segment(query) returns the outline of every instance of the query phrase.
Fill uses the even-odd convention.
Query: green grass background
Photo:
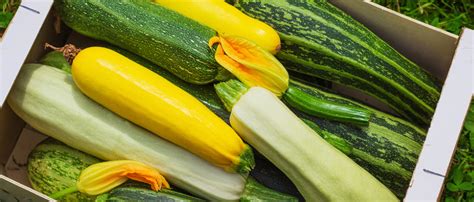
[[[474,28],[474,0],[371,0],[374,2],[404,14],[413,18],[440,28],[455,34],[460,34],[462,27]],[[474,101],[472,101],[458,144],[449,175],[445,183],[445,189],[441,200],[449,202],[462,201],[474,202]]]
[[[474,0],[371,0],[374,2],[392,9],[423,22],[446,30],[455,34],[459,34],[463,26],[474,29]]]
[[[0,0],[0,37],[1,37],[3,32],[6,28],[10,22],[14,15],[14,13],[17,9],[20,4],[20,0]]]

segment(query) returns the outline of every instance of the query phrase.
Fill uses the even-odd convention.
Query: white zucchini
[[[341,152],[326,142],[284,105],[277,97],[267,90],[257,87],[253,87],[240,97],[233,107],[230,119],[231,126],[240,134],[243,139],[261,153],[281,170],[290,178],[307,201],[398,201],[394,194],[376,179]]]
[[[30,125],[39,131],[63,142],[70,146],[105,160],[114,160],[127,159],[140,161],[156,168],[172,183],[190,192],[205,198],[215,200],[238,200],[245,187],[245,178],[238,174],[232,174],[212,165],[191,153],[139,127],[116,115],[88,98],[77,89],[71,77],[62,71],[48,66],[33,64],[28,64],[23,67],[8,98],[8,103],[17,114]]]

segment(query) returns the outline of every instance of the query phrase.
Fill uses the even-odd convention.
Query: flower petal
[[[278,96],[280,96],[285,92],[288,87],[289,77],[287,71],[281,64],[272,54],[255,44],[241,37],[229,36],[220,36],[219,38],[214,37],[209,40],[209,45],[210,47],[216,43],[219,43],[215,55],[216,61],[234,75],[242,82],[249,86],[258,86],[266,88]]]
[[[169,188],[170,186],[163,176],[155,169],[139,162],[128,160],[119,160],[115,161],[110,161],[94,164],[82,171],[76,186],[80,192],[92,195],[96,195],[104,193],[116,187],[130,179],[146,183],[151,185],[152,189],[156,191],[161,189],[162,187]]]

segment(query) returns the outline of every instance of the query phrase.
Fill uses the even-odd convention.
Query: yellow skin
[[[240,162],[240,155],[247,147],[233,129],[218,117],[197,99],[157,74],[111,50],[99,47],[92,47],[81,51],[74,60],[72,66],[72,73],[74,81],[81,91],[89,97],[117,114],[154,133],[165,139],[178,145],[187,150],[228,171],[232,171]]]
[[[175,11],[215,30],[222,35],[233,35],[242,37],[253,42],[273,54],[277,53],[280,48],[280,39],[278,33],[270,26],[260,21],[246,15],[236,8],[222,0],[153,0],[157,3],[167,8]]]

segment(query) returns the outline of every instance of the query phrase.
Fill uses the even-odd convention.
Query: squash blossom
[[[170,188],[169,184],[161,174],[155,169],[139,162],[128,160],[119,160],[115,161],[111,161],[99,163],[90,166],[82,171],[77,184],[78,191],[91,195],[96,195],[104,193],[116,187],[130,179],[150,184],[152,189],[156,191],[161,189],[164,185],[165,188]]]
[[[211,38],[209,41],[209,46],[211,49],[214,44],[218,44],[215,55],[216,61],[240,80],[249,87],[257,86],[265,88],[279,97],[287,90],[289,83],[289,75],[284,67],[271,53],[260,47],[256,44],[246,39],[240,37],[234,36],[219,35]]]
[[[106,192],[124,183],[129,179],[146,183],[151,185],[151,190],[158,191],[163,187],[170,188],[170,186],[164,177],[155,169],[137,161],[125,160],[116,160],[114,161],[110,161],[94,164],[83,170],[75,186],[62,190],[49,196],[54,199],[59,199],[68,194],[78,191],[90,195],[98,195]]]

